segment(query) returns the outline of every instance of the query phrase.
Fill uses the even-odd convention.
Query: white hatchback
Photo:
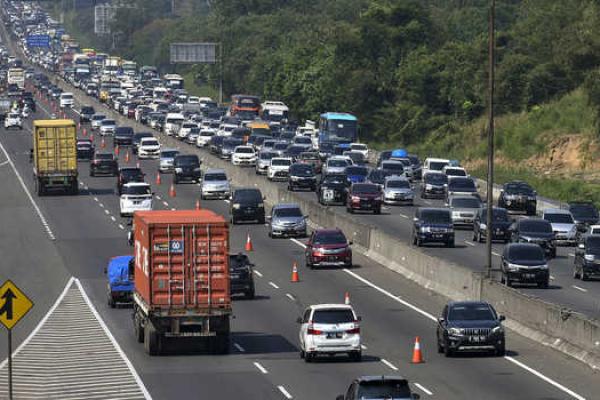
[[[353,361],[360,361],[362,357],[360,326],[360,318],[356,314],[351,305],[341,304],[323,304],[309,306],[298,320],[300,327],[299,337],[301,353],[301,357],[307,362],[311,362],[316,356],[324,354],[329,355],[334,355],[342,353],[348,354]]]

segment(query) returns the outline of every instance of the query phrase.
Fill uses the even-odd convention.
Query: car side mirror
[[[506,317],[503,315],[499,315],[498,320],[501,321],[505,321]]]
[[[438,317],[438,321],[440,324],[444,323],[445,319],[441,317],[439,319]]]
[[[579,249],[583,250],[585,247],[583,243],[579,243],[581,244],[578,244],[578,249]]]
[[[298,317],[296,321],[298,324],[302,324],[303,320],[301,317]]]

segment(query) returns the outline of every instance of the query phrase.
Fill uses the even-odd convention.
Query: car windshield
[[[480,200],[474,197],[472,198],[456,198],[451,200],[451,207],[462,208],[480,208],[482,204]]]
[[[445,170],[446,175],[451,176],[459,176],[466,177],[467,175],[465,170],[456,168],[449,168]]]
[[[552,233],[552,228],[549,222],[545,221],[535,220],[520,220],[520,231],[528,233]]]
[[[507,222],[509,221],[508,212],[504,209],[493,209],[492,214],[493,212],[492,218],[494,222]],[[487,218],[487,208],[483,208],[481,212],[484,220]]]
[[[379,186],[372,184],[356,184],[352,186],[352,193],[361,193],[374,194],[379,193]]]
[[[448,321],[487,321],[496,319],[495,314],[487,304],[462,304],[450,307],[448,314]]]
[[[125,185],[123,188],[122,194],[127,195],[150,195],[151,193],[151,189],[149,185]]]
[[[344,235],[340,232],[331,232],[327,233],[322,233],[315,235],[314,244],[320,245],[339,244],[346,244],[346,239]]]
[[[392,171],[398,171],[403,172],[404,168],[404,165],[400,162],[385,162],[383,163],[382,164],[382,169]]]
[[[545,213],[543,218],[551,223],[568,224],[573,224],[574,222],[572,217],[570,214],[556,213],[557,214],[549,213]]]
[[[161,154],[161,158],[172,158],[176,157],[179,153],[178,151],[163,151]]]
[[[290,166],[292,162],[288,159],[272,159],[271,161],[271,165],[276,166]]]
[[[256,190],[237,190],[234,195],[234,202],[262,202],[262,196],[260,191]]]
[[[126,179],[130,179],[134,177],[142,177],[143,179],[143,173],[140,169],[136,168],[131,168],[133,169],[123,169],[120,171],[122,176]]]
[[[347,177],[344,175],[326,175],[323,179],[323,183],[343,183],[347,182]]]
[[[113,155],[108,153],[100,153],[95,155],[95,158],[101,160],[113,160]]]
[[[429,163],[429,169],[432,170],[437,171],[441,171],[444,167],[448,165],[448,162],[439,161],[433,161]]]
[[[209,174],[205,174],[203,179],[205,180],[203,181],[226,181],[227,179],[226,174],[222,173],[211,173]]]
[[[463,178],[459,177],[458,178],[450,179],[448,184],[449,190],[467,190],[472,191],[477,189],[473,180],[469,178]]]
[[[357,396],[358,399],[391,399],[395,400],[408,399],[412,398],[410,389],[408,385],[405,381],[384,380],[382,381],[364,382],[360,384]]]
[[[533,190],[529,185],[521,183],[515,183],[513,184],[507,184],[504,189],[505,193],[510,194],[521,194],[531,196],[533,195]]]
[[[517,245],[509,247],[508,256],[509,260],[530,261],[540,261],[540,265],[541,264],[545,263],[545,259],[544,252],[541,247],[536,245],[530,246],[523,246]]]
[[[318,154],[314,153],[301,153],[299,158],[303,160],[318,160],[319,158]]]
[[[587,237],[585,241],[586,253],[589,254],[600,255],[600,236],[596,237]]]
[[[275,156],[277,155],[275,153],[267,152],[262,152],[259,154],[259,158],[262,160],[269,160]]]
[[[436,174],[425,174],[424,178],[424,182],[427,184],[431,184],[438,185],[446,184],[448,181],[447,175],[439,173],[434,173]]]
[[[410,183],[406,180],[389,180],[386,185],[387,188],[393,188],[406,189],[410,188]]]
[[[175,163],[180,166],[195,166],[199,165],[198,157],[194,156],[179,156],[175,159]]]
[[[346,168],[345,171],[347,175],[367,176],[369,171],[366,167],[351,166]]]
[[[443,210],[425,210],[421,212],[421,216],[422,220],[426,223],[435,224],[451,224],[451,216],[449,211]]]
[[[367,150],[367,146],[363,144],[352,144],[350,148],[353,150],[363,151]]]
[[[329,160],[328,162],[328,166],[331,167],[346,167],[348,164],[346,160],[341,160],[337,159],[335,160]]]
[[[140,143],[144,146],[158,146],[159,144],[160,143],[156,140],[152,139],[153,140],[144,140]]]
[[[294,142],[298,144],[312,144],[312,140],[311,139],[307,137],[299,136],[294,139]]]
[[[336,324],[351,323],[355,321],[353,313],[351,309],[328,309],[324,310],[314,310],[312,318],[312,322],[316,324]]]
[[[296,164],[297,165],[293,165],[290,169],[290,175],[303,176],[312,176],[313,172],[312,167],[308,165]]]
[[[274,151],[275,150],[286,150],[288,146],[288,144],[286,143],[278,143],[273,146]]]
[[[103,119],[101,123],[103,127],[104,126],[116,125],[116,122],[114,120],[110,120],[104,119],[104,121]]]
[[[302,217],[302,213],[300,209],[298,208],[286,207],[284,208],[279,208],[274,210],[274,216],[277,217]]]
[[[577,218],[598,218],[598,212],[594,205],[588,204],[579,204],[577,205],[571,205],[570,210],[573,216]]]
[[[254,149],[253,149],[249,147],[240,147],[235,150],[236,153],[242,153],[247,154],[254,153]]]

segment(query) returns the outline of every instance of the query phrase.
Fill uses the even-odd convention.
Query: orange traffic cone
[[[245,246],[245,251],[249,252],[253,251],[253,245],[248,231],[247,234],[247,240]]]
[[[173,183],[172,182],[169,190],[169,196],[174,198],[175,196],[176,198],[176,192],[175,187]]]
[[[92,132],[90,135],[90,139],[93,143],[94,139],[94,135]]]
[[[83,131],[83,136],[86,137],[87,135],[87,129],[84,128]]]
[[[196,210],[200,210],[201,208],[201,206],[200,199],[197,199],[195,204],[195,208]]]
[[[345,292],[344,300],[344,304],[349,305],[350,303],[350,297],[349,292]]]
[[[417,336],[415,340],[414,348],[411,363],[416,364],[424,363],[424,361],[421,350],[419,337]]]
[[[77,128],[80,129],[81,129],[81,125],[80,121],[77,125]]]
[[[102,138],[101,143],[101,148],[105,148],[106,147],[105,140],[106,139]]]
[[[161,185],[161,175],[159,171],[156,176],[156,185]]]
[[[116,145],[114,149],[115,155],[117,155],[118,156],[120,151],[119,146],[120,145]]]
[[[129,151],[127,151],[125,157],[125,162],[128,163],[129,163],[130,159],[130,156]]]
[[[300,281],[296,262],[294,262],[293,265],[292,271],[291,282],[298,282]]]

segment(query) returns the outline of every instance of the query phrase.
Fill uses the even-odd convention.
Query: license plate
[[[239,279],[240,277],[240,275],[238,274],[231,274],[231,279]]]
[[[326,201],[332,201],[334,198],[334,191],[332,190],[325,190],[323,193],[323,199]]]
[[[438,239],[440,239],[444,236],[441,234],[433,234],[433,238]]]
[[[503,232],[499,229],[498,229],[495,231],[496,235],[501,235],[502,233]]]
[[[483,342],[487,339],[486,338],[485,336],[478,335],[480,336],[470,336],[469,340],[472,342],[477,343]]]
[[[343,336],[344,335],[340,332],[336,332],[338,333],[327,333],[327,338],[329,339],[342,338]]]
[[[528,279],[532,279],[535,278],[535,274],[531,273],[526,273],[525,275],[524,273],[524,278]]]

